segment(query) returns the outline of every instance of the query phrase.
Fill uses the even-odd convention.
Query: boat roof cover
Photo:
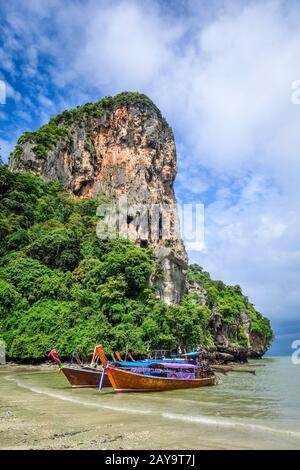
[[[165,363],[167,362],[160,363],[156,362],[151,364],[152,367],[170,368],[173,369],[195,369],[199,366],[193,364],[185,363]]]
[[[124,367],[147,367],[153,363],[153,361],[116,361],[116,365],[117,364]]]

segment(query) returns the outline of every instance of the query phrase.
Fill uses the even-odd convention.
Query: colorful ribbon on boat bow
[[[52,357],[54,361],[55,361],[59,368],[63,367],[62,366],[62,364],[58,356],[56,349],[52,349],[47,355],[49,358]]]

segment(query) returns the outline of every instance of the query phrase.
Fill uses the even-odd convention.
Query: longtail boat
[[[209,369],[205,369],[194,364],[170,362],[151,362],[146,364],[142,362],[136,364],[129,369],[122,367],[109,365],[101,345],[96,348],[98,356],[99,356],[115,392],[149,392],[192,388],[196,388],[204,386],[215,385],[216,381],[214,373]]]
[[[202,377],[197,376],[196,370],[198,366],[187,364],[181,364],[153,363],[151,366],[144,369],[128,370],[117,367],[107,366],[106,371],[115,392],[135,392],[172,390],[190,388],[194,388],[211,385],[215,385],[215,378],[214,374]],[[157,367],[162,368],[157,370]]]
[[[69,364],[64,366],[58,356],[57,352],[54,348],[48,353],[48,357],[52,357],[62,372],[69,382],[73,388],[83,388],[98,387],[101,380],[103,373],[102,386],[107,387],[111,387],[110,381],[102,366],[100,369],[97,369],[97,357],[96,348],[95,348],[91,365],[83,365],[79,359],[78,353],[74,353]],[[78,365],[74,368],[73,363],[74,359],[76,359]]]
[[[102,377],[103,371],[93,369],[88,366],[80,368],[74,367],[63,366],[61,369],[63,373],[73,388],[87,388],[98,387]],[[106,373],[104,371],[104,380],[102,386],[107,387],[111,387],[110,381]]]

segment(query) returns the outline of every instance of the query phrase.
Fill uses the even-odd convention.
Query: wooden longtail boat
[[[94,351],[92,362],[90,366],[82,364],[77,353],[75,352],[72,357],[70,363],[67,365],[63,365],[60,360],[55,349],[53,349],[48,353],[48,357],[52,357],[69,382],[73,388],[86,387],[99,387],[99,386],[103,373],[105,374],[102,382],[102,386],[106,387],[111,386],[109,379],[103,368],[99,369],[96,368],[97,364],[97,357],[96,347]],[[72,366],[74,358],[78,365],[74,367]]]
[[[129,370],[122,367],[115,367],[108,364],[106,356],[100,344],[96,349],[98,355],[104,367],[115,392],[131,392],[160,391],[181,389],[190,388],[195,388],[216,384],[216,379],[214,373],[210,371],[206,372],[199,367],[193,364],[179,363],[154,362],[145,366],[141,363],[139,367],[133,367]]]
[[[174,390],[179,389],[194,388],[211,385],[215,385],[215,376],[213,375],[207,377],[193,378],[187,378],[167,377],[146,375],[146,374],[129,371],[124,369],[110,366],[106,366],[106,371],[115,392],[137,392]]]
[[[103,372],[100,370],[93,369],[89,367],[84,367],[80,368],[76,367],[63,366],[60,370],[61,370],[73,388],[80,388],[99,387],[99,385]],[[111,383],[106,373],[104,379],[102,386],[107,387],[111,387]]]

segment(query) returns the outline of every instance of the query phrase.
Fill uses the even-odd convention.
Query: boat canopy
[[[152,364],[153,364],[153,361],[116,361],[116,364],[123,367],[147,367]]]
[[[151,367],[167,368],[174,369],[195,369],[199,366],[193,364],[183,363],[168,363],[164,362],[158,363],[160,362],[156,362],[151,364]]]

